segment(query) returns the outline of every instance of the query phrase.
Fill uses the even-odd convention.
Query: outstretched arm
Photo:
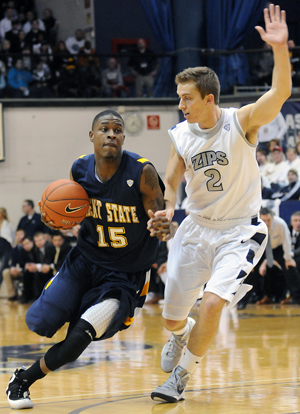
[[[270,122],[276,117],[284,103],[291,93],[291,69],[287,42],[288,38],[288,29],[286,23],[286,18],[285,11],[281,11],[279,6],[274,6],[272,3],[269,8],[264,10],[265,29],[259,26],[255,27],[262,39],[272,47],[274,58],[274,64],[271,89],[261,97],[253,104],[247,105],[239,109],[237,113],[239,121],[250,143],[256,144],[258,128]]]

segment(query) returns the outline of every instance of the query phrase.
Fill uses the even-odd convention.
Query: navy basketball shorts
[[[70,322],[69,330],[73,328],[85,311],[92,306],[107,298],[117,298],[120,302],[118,312],[105,333],[100,339],[105,339],[111,337],[117,332],[130,326],[139,310],[144,304],[149,285],[149,270],[145,270],[133,273],[125,273],[106,269],[89,261],[83,256],[78,247],[73,247],[60,270],[45,286],[41,295],[28,310],[26,316],[26,322],[30,330],[42,336],[51,338],[66,322]]]

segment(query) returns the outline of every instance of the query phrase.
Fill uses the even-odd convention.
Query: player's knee
[[[164,322],[166,329],[168,329],[170,331],[175,331],[180,329],[184,327],[186,323],[186,320],[182,321],[177,321],[166,319],[165,318]]]
[[[81,319],[80,320],[70,333],[65,340],[55,345],[51,348],[47,352],[44,357],[46,366],[49,370],[53,371],[68,363],[75,362],[78,358],[91,342],[95,337],[96,333],[92,326],[87,322]]]
[[[226,301],[217,295],[209,292],[205,292],[203,298],[201,305],[202,310],[204,307],[204,310],[207,316],[211,315],[212,316],[216,315],[214,314],[219,314],[223,307]]]

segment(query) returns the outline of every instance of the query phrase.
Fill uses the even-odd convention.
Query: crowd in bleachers
[[[71,230],[55,231],[45,226],[41,220],[41,215],[34,210],[34,204],[32,200],[24,200],[22,207],[24,215],[20,220],[15,231],[9,219],[7,211],[4,207],[0,207],[0,284],[4,283],[7,291],[8,301],[17,301],[21,303],[30,303],[39,297],[45,285],[60,268],[72,246],[76,245],[78,233],[80,226],[76,226]]]
[[[0,11],[0,98],[49,98],[53,97],[72,98],[109,97],[152,96],[152,86],[158,66],[158,61],[154,54],[147,48],[144,38],[137,41],[136,49],[127,63],[127,85],[124,79],[120,64],[115,57],[106,58],[102,65],[90,42],[86,37],[83,30],[77,29],[74,34],[65,39],[58,39],[58,23],[51,9],[46,8],[41,17],[36,13],[33,2],[26,2],[11,1],[3,3]]]

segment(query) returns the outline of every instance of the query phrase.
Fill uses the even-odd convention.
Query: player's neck
[[[96,164],[96,172],[101,182],[104,183],[110,179],[116,172],[118,169],[120,165],[121,161],[122,158],[113,159],[109,158],[104,158],[102,157],[98,159],[95,156]]]
[[[208,112],[206,117],[200,120],[200,122],[198,122],[199,127],[202,129],[210,129],[214,127],[217,123],[221,116],[222,112],[220,107],[216,105],[215,105],[212,111]]]

